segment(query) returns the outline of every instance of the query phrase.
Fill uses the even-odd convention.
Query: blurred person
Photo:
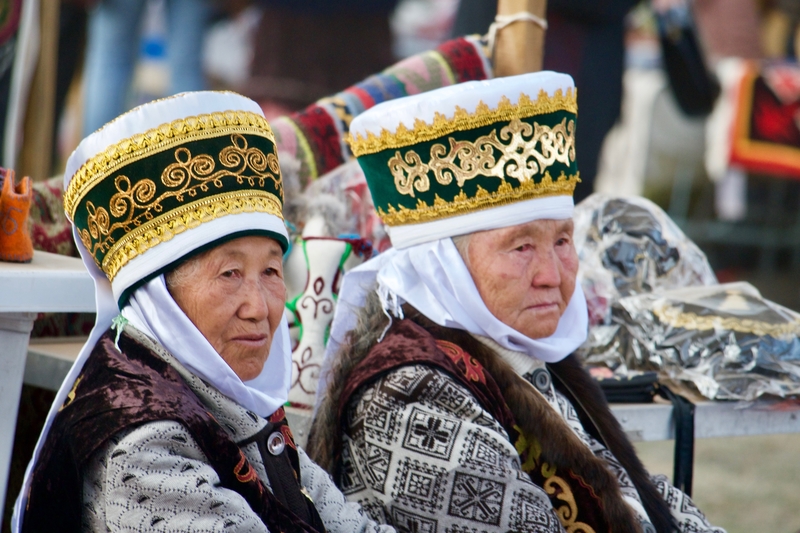
[[[140,35],[143,17],[148,0],[99,0],[89,11],[84,79],[84,104],[83,131],[86,136],[125,110],[135,64],[140,52]],[[202,65],[203,36],[211,13],[211,0],[163,0],[167,19],[167,55],[170,77],[170,94],[200,90],[205,87]]]
[[[65,204],[84,263],[94,279],[98,306],[96,325],[55,398],[15,507],[12,532],[226,531],[316,533],[393,532],[369,520],[354,503],[348,503],[327,474],[314,464],[294,441],[284,413],[292,369],[289,334],[284,311],[286,292],[282,262],[289,240],[282,214],[283,188],[273,133],[256,102],[233,93],[195,92],[155,101],[126,113],[83,140],[67,163]]]
[[[251,78],[244,93],[263,104],[269,115],[276,116],[299,110],[325,96],[336,93],[389,66],[395,61],[392,51],[392,34],[388,19],[399,0],[261,0],[257,3],[264,9],[255,42]]]

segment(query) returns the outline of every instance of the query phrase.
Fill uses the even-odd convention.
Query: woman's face
[[[250,236],[236,239],[221,245],[199,256],[190,277],[170,286],[170,292],[177,304],[242,381],[252,380],[259,375],[268,356],[274,334],[283,316],[286,294],[283,276],[282,249],[275,240],[260,236]],[[190,268],[188,263],[180,268]]]
[[[544,338],[553,334],[574,292],[578,267],[578,260],[573,241],[573,224],[571,220],[539,220],[511,227],[474,233],[470,236],[467,251],[467,265],[481,297],[491,313],[502,322],[532,339]]]

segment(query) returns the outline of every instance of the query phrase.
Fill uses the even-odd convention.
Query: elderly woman
[[[377,209],[389,229],[394,249],[351,271],[344,280],[329,347],[327,388],[318,408],[308,449],[311,456],[331,473],[349,500],[359,502],[376,520],[393,525],[400,531],[672,532],[718,532],[688,498],[662,477],[648,475],[597,387],[571,353],[586,339],[588,320],[585,299],[576,278],[578,262],[573,242],[572,195],[578,176],[575,160],[576,93],[569,76],[543,71],[535,74],[464,84],[378,105],[353,120],[351,145],[364,171]]]
[[[83,257],[97,284],[98,323],[56,399],[33,458],[14,512],[13,531],[246,531],[339,532],[391,530],[370,521],[295,444],[283,412],[290,382],[291,362],[287,323],[283,316],[286,293],[281,262],[289,241],[282,217],[282,184],[272,131],[255,103],[234,93],[187,93],[136,108],[85,139],[67,162],[65,205]]]

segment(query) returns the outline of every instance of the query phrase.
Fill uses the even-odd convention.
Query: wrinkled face
[[[259,375],[268,356],[273,337],[283,315],[286,293],[283,276],[282,249],[275,240],[260,236],[249,236],[236,239],[216,247],[177,269],[174,283],[167,277],[170,292],[177,304],[242,381],[252,380]],[[181,269],[190,269],[191,275],[181,276]]]
[[[482,299],[491,313],[502,322],[532,339],[544,338],[553,334],[572,296],[575,286],[578,267],[578,260],[573,241],[573,220],[539,220],[511,227],[474,233],[469,237],[466,263]]]

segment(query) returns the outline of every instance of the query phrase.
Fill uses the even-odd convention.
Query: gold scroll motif
[[[562,111],[577,113],[577,90],[570,88],[565,93],[560,88],[551,96],[541,89],[535,101],[522,92],[516,104],[512,104],[506,96],[502,97],[494,110],[482,101],[477,104],[475,111],[471,113],[462,108],[456,106],[451,119],[437,112],[430,125],[417,117],[412,128],[407,128],[403,123],[399,124],[395,132],[382,129],[379,135],[367,131],[366,138],[358,134],[348,136],[348,142],[354,155],[358,157],[387,150],[411,146],[440,138],[456,131],[465,131],[483,127],[500,122],[509,122],[514,118],[522,119]]]
[[[480,176],[495,177],[504,181],[506,177],[514,178],[520,183],[531,181],[533,177],[544,172],[557,161],[567,166],[575,160],[575,120],[562,119],[561,123],[552,127],[536,123],[530,124],[515,118],[500,130],[499,137],[496,129],[474,141],[458,141],[449,137],[450,150],[443,144],[434,144],[430,149],[430,159],[426,165],[415,150],[409,150],[402,158],[398,150],[388,163],[398,193],[415,197],[414,191],[425,192],[430,189],[429,172],[434,178],[440,185],[449,185],[455,179],[458,186],[463,187],[466,181]],[[501,153],[499,158],[495,156],[496,151]],[[538,143],[540,150],[535,149]]]
[[[228,215],[249,212],[267,213],[282,218],[281,204],[277,197],[269,192],[258,190],[242,190],[229,192],[195,201],[172,210],[143,224],[120,238],[111,248],[104,258],[101,267],[111,282],[125,264],[134,258],[161,243],[171,240],[174,236],[199,225]]]
[[[792,320],[785,323],[773,324],[757,320],[733,317],[709,316],[703,316],[688,312],[683,312],[678,308],[665,303],[654,308],[653,312],[660,321],[673,327],[699,331],[717,329],[733,331],[746,334],[752,334],[758,336],[764,336],[768,335],[776,338],[800,335],[800,321]]]
[[[595,533],[595,530],[587,524],[577,520],[578,510],[575,498],[567,482],[563,479],[557,476],[550,476],[544,483],[543,487],[547,494],[552,495],[560,490],[560,493],[556,495],[557,499],[562,501],[566,504],[555,508],[554,504],[555,511],[567,533]]]
[[[555,466],[543,461],[539,467],[542,449],[537,439],[525,435],[519,426],[513,426],[519,435],[514,447],[520,456],[525,455],[525,461],[521,464],[521,468],[524,472],[529,473],[539,468],[541,473],[545,480],[542,488],[550,495],[555,495],[556,499],[561,501],[565,504],[557,507],[553,501],[555,512],[567,533],[596,533],[592,527],[577,520],[578,511],[576,499],[568,483],[561,477],[557,476]]]
[[[178,212],[186,213],[185,206],[159,216],[163,209],[163,202],[170,197],[183,203],[185,197],[195,197],[199,191],[208,192],[210,184],[222,190],[224,178],[234,178],[239,185],[246,183],[252,187],[264,187],[266,180],[271,180],[282,198],[283,194],[278,159],[274,153],[265,154],[260,149],[248,147],[247,138],[235,133],[231,137],[232,145],[223,148],[217,157],[224,168],[216,170],[216,163],[210,155],[202,154],[193,157],[190,151],[184,147],[177,148],[174,153],[176,162],[169,165],[163,170],[160,178],[163,185],[172,188],[155,197],[158,188],[153,180],[141,179],[132,184],[130,178],[121,174],[113,181],[117,192],[110,198],[108,210],[87,201],[87,228],[80,230],[79,235],[86,249],[97,259],[98,253],[109,252],[103,260],[102,268],[111,279],[125,261],[109,271],[106,267],[119,261],[109,250],[118,250],[146,227],[153,229],[154,219],[158,218],[161,224],[171,221],[173,225],[178,218]],[[280,200],[272,194],[260,190],[240,191],[215,196],[217,205],[227,214],[237,210],[266,211],[281,217]],[[265,206],[263,200],[252,200],[249,206],[231,207],[228,197],[243,198],[261,196],[271,197]],[[111,233],[122,228],[127,234],[117,243]],[[205,199],[199,201],[206,212],[214,202]],[[200,222],[208,215],[197,212]],[[117,219],[123,218],[112,224],[109,213]],[[225,197],[225,204],[220,204],[220,197]],[[244,175],[249,170],[254,174]],[[138,247],[140,253],[145,251]]]
[[[475,197],[468,197],[462,190],[449,202],[436,195],[432,206],[428,205],[424,200],[418,199],[414,210],[401,205],[397,209],[390,204],[385,211],[381,208],[377,209],[378,214],[384,223],[390,226],[427,222],[501,205],[509,204],[517,201],[551,196],[572,195],[576,185],[580,181],[577,174],[569,177],[562,172],[558,179],[554,180],[547,170],[542,180],[538,183],[531,180],[523,182],[517,187],[512,187],[507,181],[503,181],[495,192],[490,193],[478,185]]]
[[[90,159],[80,167],[71,180],[64,195],[65,211],[72,221],[75,213],[82,198],[97,184],[126,165],[172,147],[193,141],[233,134],[250,134],[262,136],[275,143],[275,138],[271,128],[264,117],[254,112],[233,110],[189,117],[164,124],[140,134],[121,140]]]

